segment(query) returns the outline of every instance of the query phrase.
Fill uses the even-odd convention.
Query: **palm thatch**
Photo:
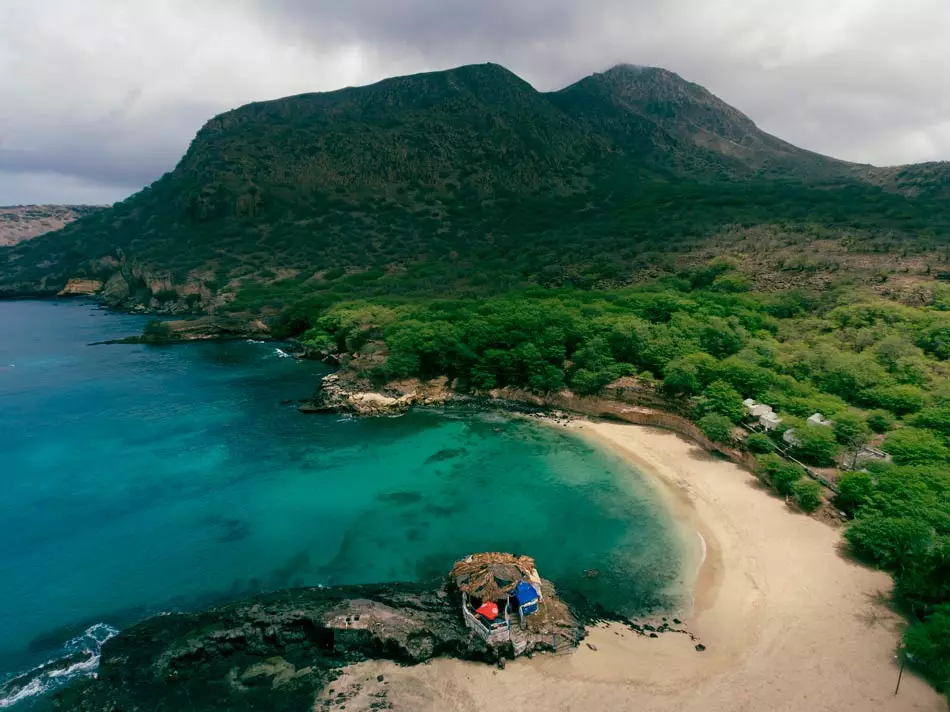
[[[513,591],[518,582],[525,578],[537,578],[535,562],[531,557],[498,552],[485,552],[471,555],[457,562],[450,573],[460,590],[475,598],[485,601],[497,601],[507,598]]]

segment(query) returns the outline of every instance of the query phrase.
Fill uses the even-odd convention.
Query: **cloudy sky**
[[[487,61],[500,62],[542,90],[559,88],[587,74],[623,62],[667,67],[706,87],[753,118],[764,129],[798,145],[849,160],[885,164],[950,159],[950,0],[607,0],[131,0],[0,0],[0,205],[34,202],[111,202],[131,194],[173,167],[198,128],[212,115],[250,101],[371,82],[388,76]]]

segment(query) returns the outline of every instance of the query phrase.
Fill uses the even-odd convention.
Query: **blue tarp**
[[[531,584],[526,581],[519,581],[517,586],[515,586],[515,596],[518,600],[518,604],[525,609],[528,603],[533,604],[536,609],[538,605],[538,593]]]

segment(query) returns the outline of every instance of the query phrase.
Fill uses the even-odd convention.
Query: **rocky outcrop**
[[[103,283],[99,280],[92,279],[72,278],[58,294],[58,296],[88,296],[97,294],[103,289]]]
[[[154,321],[147,325],[142,334],[105,342],[109,344],[154,343],[170,343],[191,341],[254,339],[266,339],[270,337],[268,326],[258,319],[250,320],[235,318],[205,316],[193,319],[164,321]]]
[[[71,712],[111,712],[115,710],[162,711],[181,710],[227,712],[233,710],[280,710],[304,712],[313,708],[315,696],[331,682],[343,666],[375,657],[413,664],[444,655],[467,659],[495,661],[498,656],[462,624],[457,598],[444,589],[413,584],[295,589],[230,604],[199,613],[159,616],[128,629],[104,645],[98,678],[74,685],[55,695],[53,707]]]
[[[299,406],[299,410],[304,413],[349,413],[360,416],[375,416],[401,414],[414,406],[429,406],[443,403],[452,396],[447,379],[441,378],[426,382],[415,379],[390,382],[382,390],[374,390],[370,383],[350,373],[344,372],[324,376],[312,400]]]

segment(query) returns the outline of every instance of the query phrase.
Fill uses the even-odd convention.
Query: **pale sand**
[[[398,712],[473,712],[507,710],[579,711],[618,710],[696,712],[917,710],[945,712],[948,704],[929,685],[905,671],[898,696],[893,695],[898,672],[893,655],[902,621],[881,602],[891,587],[889,576],[852,563],[840,555],[841,531],[789,509],[782,500],[767,493],[753,476],[731,463],[714,457],[672,432],[630,425],[585,422],[576,425],[582,433],[613,449],[656,480],[675,517],[704,536],[708,552],[696,583],[693,610],[683,613],[689,628],[708,648],[699,653],[686,635],[664,634],[658,639],[642,638],[617,625],[595,627],[582,647],[573,654],[516,660],[503,669],[442,658],[421,666],[401,668],[390,663],[372,662],[350,668],[347,679],[335,683],[335,695],[345,688],[347,697],[334,704],[318,703],[317,709],[364,710],[382,702]]]

